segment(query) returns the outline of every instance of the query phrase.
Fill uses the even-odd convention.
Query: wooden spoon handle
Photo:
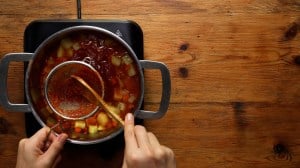
[[[91,92],[96,99],[97,99],[99,104],[102,105],[103,109],[108,113],[115,119],[123,126],[124,126],[124,121],[114,112],[116,112],[116,108],[109,106],[95,90],[87,83],[80,77],[73,75],[71,75],[71,77],[78,81],[80,84],[84,86],[87,90]]]
[[[124,121],[119,117],[120,116],[116,114],[116,108],[114,107],[109,106],[102,98],[95,90],[91,88],[90,92],[91,90],[91,92],[95,97],[98,101],[101,106],[102,104],[103,109],[108,113],[115,119],[123,126],[124,126]]]

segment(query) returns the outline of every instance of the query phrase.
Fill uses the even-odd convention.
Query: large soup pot
[[[49,59],[49,51],[56,45],[60,43],[62,39],[81,33],[87,32],[93,34],[108,37],[114,42],[119,43],[125,49],[132,59],[137,69],[138,80],[140,87],[140,92],[137,98],[137,102],[132,111],[135,117],[142,119],[157,119],[163,117],[167,111],[170,97],[170,89],[171,87],[169,70],[164,63],[146,60],[139,60],[130,46],[118,36],[111,32],[101,28],[90,26],[77,26],[64,29],[52,35],[40,44],[40,46],[36,49],[34,53],[11,53],[4,56],[0,63],[0,90],[1,88],[0,101],[2,107],[9,111],[32,112],[38,122],[43,126],[49,125],[46,121],[47,116],[52,113],[49,107],[45,103],[42,107],[38,101],[45,100],[45,95],[43,92],[43,85],[41,86],[41,81],[40,76],[46,61],[44,61]],[[13,61],[29,62],[25,77],[25,93],[28,104],[14,104],[9,101],[7,91],[7,78],[9,63]],[[162,78],[162,92],[160,106],[158,111],[153,111],[141,110],[144,94],[144,81],[143,70],[145,69],[156,69],[160,70]],[[76,135],[77,137],[73,139],[73,135],[69,135],[69,142],[77,144],[93,144],[103,142],[111,139],[123,131],[123,127],[118,127],[113,131],[109,132],[105,135],[93,135],[92,137],[88,135]]]

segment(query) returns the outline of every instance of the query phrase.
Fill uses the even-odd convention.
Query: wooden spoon
[[[71,75],[71,79],[72,78],[79,83],[85,88],[86,92],[83,93],[83,96],[92,103],[99,105],[101,105],[105,111],[109,114],[115,119],[123,126],[124,126],[124,121],[116,114],[121,111],[118,108],[108,105],[98,93],[86,82],[80,77],[75,75]],[[94,96],[89,96],[92,94]]]

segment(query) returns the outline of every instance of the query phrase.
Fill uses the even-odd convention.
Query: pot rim
[[[81,25],[79,26],[74,26],[63,29],[53,34],[43,41],[38,47],[33,54],[33,58],[32,59],[29,63],[26,71],[25,80],[25,92],[26,98],[34,116],[37,120],[40,125],[44,127],[45,126],[47,126],[42,120],[38,113],[37,113],[35,108],[32,102],[32,98],[30,93],[29,82],[29,76],[31,72],[32,67],[36,59],[36,58],[43,49],[50,43],[54,40],[59,39],[66,34],[78,31],[94,31],[98,33],[102,33],[106,35],[120,43],[127,51],[129,55],[133,58],[136,63],[139,72],[140,84],[141,89],[140,92],[140,98],[137,104],[136,108],[133,112],[133,113],[135,117],[140,108],[142,104],[144,97],[144,77],[142,67],[135,53],[131,47],[121,38],[112,32],[105,29],[93,26]],[[111,139],[115,137],[122,132],[123,132],[124,128],[120,127],[119,129],[106,136],[99,139],[88,140],[80,141],[82,140],[71,139],[70,137],[66,140],[74,144],[87,145],[99,143],[104,142]],[[56,132],[54,134],[58,135]]]

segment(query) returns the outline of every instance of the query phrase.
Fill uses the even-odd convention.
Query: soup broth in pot
[[[45,84],[45,80],[50,71],[57,65],[63,62],[72,60],[79,61],[83,61],[93,66],[102,77],[104,84],[104,100],[109,104],[118,108],[119,112],[118,114],[123,120],[127,113],[132,113],[137,106],[140,95],[140,89],[141,89],[138,69],[134,60],[123,46],[109,37],[105,35],[86,32],[82,32],[62,38],[57,44],[53,44],[45,50],[44,54],[48,54],[45,61],[41,72],[36,72],[40,78],[39,89],[42,94]],[[59,122],[61,126],[55,128],[56,133],[64,132],[68,134],[71,139],[80,140],[85,140],[98,139],[106,136],[118,129],[119,127],[118,123],[112,118],[100,107],[98,111],[92,116],[83,120],[65,120],[54,113],[51,110],[44,99],[38,99],[36,104],[40,109],[38,113],[47,126],[51,127]],[[69,94],[65,88],[66,92],[60,89],[60,94],[65,94],[70,100],[77,99],[73,94]],[[59,100],[55,101],[55,94],[49,97],[55,102],[60,103]],[[89,72],[81,75],[84,75],[89,76]],[[58,81],[57,86],[62,85]]]

